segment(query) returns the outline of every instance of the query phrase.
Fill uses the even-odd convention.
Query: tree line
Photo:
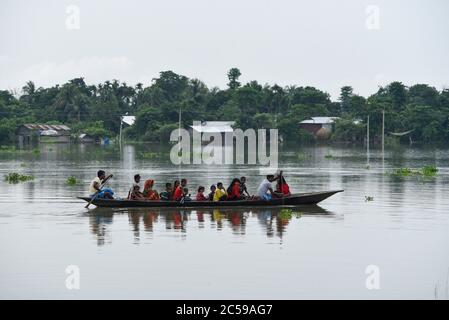
[[[385,133],[414,131],[397,139],[422,143],[440,143],[449,141],[449,88],[440,91],[426,84],[418,84],[408,87],[400,82],[393,82],[384,87],[380,87],[377,92],[366,98],[353,92],[353,87],[343,86],[338,101],[331,101],[329,94],[312,86],[295,86],[263,85],[256,81],[243,84],[239,81],[241,74],[240,69],[232,68],[227,75],[229,81],[225,89],[207,87],[204,82],[165,70],[147,86],[140,83],[134,86],[114,80],[94,85],[87,85],[83,78],[75,78],[64,84],[48,88],[36,87],[32,81],[27,82],[18,96],[7,90],[0,90],[0,143],[5,144],[14,142],[17,128],[23,123],[63,123],[71,127],[74,135],[83,132],[96,136],[116,136],[120,128],[120,117],[125,114],[136,115],[136,124],[124,130],[124,135],[130,139],[142,141],[167,141],[171,131],[178,127],[179,109],[182,109],[182,124],[185,128],[195,120],[218,120],[235,121],[238,128],[278,128],[280,136],[287,142],[311,142],[315,138],[298,127],[299,122],[313,116],[334,116],[339,117],[332,135],[332,140],[357,143],[366,140],[366,119],[370,115],[370,136],[375,142],[380,140],[383,110],[385,114]]]

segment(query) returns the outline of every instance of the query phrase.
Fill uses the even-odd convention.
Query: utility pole
[[[382,154],[384,154],[384,146],[385,140],[384,142],[385,126],[385,109],[383,109],[382,114]]]
[[[369,166],[370,154],[370,147],[369,149],[370,139],[369,132],[370,118],[368,114],[367,119],[367,166]]]
[[[382,112],[382,169],[384,173],[385,171],[385,160],[384,147],[385,139],[384,141],[385,127],[385,107]]]
[[[119,139],[119,146],[121,152],[122,146],[122,130],[123,118],[124,117],[120,116],[120,124]]]

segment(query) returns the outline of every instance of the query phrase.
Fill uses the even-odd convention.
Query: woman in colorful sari
[[[243,198],[242,196],[240,186],[241,188],[240,181],[238,178],[234,178],[232,182],[228,189],[228,195],[227,200],[239,200]]]
[[[144,197],[148,200],[160,200],[160,198],[158,192],[152,189],[154,184],[154,180],[150,179],[149,179],[145,181],[143,193]]]

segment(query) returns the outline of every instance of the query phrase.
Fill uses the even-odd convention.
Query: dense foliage
[[[331,102],[329,94],[313,87],[262,85],[255,80],[242,85],[239,81],[240,70],[232,67],[227,75],[229,80],[227,89],[209,88],[200,80],[188,78],[170,71],[164,71],[146,88],[142,83],[132,87],[115,80],[95,85],[87,85],[82,78],[76,78],[62,85],[49,88],[36,88],[32,81],[26,82],[19,97],[8,91],[0,91],[0,144],[13,142],[17,127],[24,123],[63,123],[72,127],[74,135],[80,132],[85,132],[95,136],[117,136],[120,126],[120,116],[128,114],[137,116],[135,125],[125,129],[126,136],[135,140],[150,141],[164,141],[177,126],[180,108],[182,112],[183,126],[191,125],[193,120],[235,120],[239,128],[278,128],[284,140],[304,142],[313,140],[312,136],[298,127],[299,122],[311,116],[339,116],[333,136],[334,140],[358,142],[365,140],[367,115],[370,115],[370,135],[373,140],[380,140],[382,111],[385,110],[386,133],[413,131],[401,138],[405,141],[428,142],[441,142],[449,140],[449,89],[439,91],[425,84],[418,84],[408,87],[399,82],[393,82],[367,98],[355,94],[350,86],[342,87],[339,101]]]

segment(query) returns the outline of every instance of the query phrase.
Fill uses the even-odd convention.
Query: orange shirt
[[[173,200],[178,201],[182,198],[182,194],[183,195],[181,186],[178,186],[175,190],[173,197]]]

